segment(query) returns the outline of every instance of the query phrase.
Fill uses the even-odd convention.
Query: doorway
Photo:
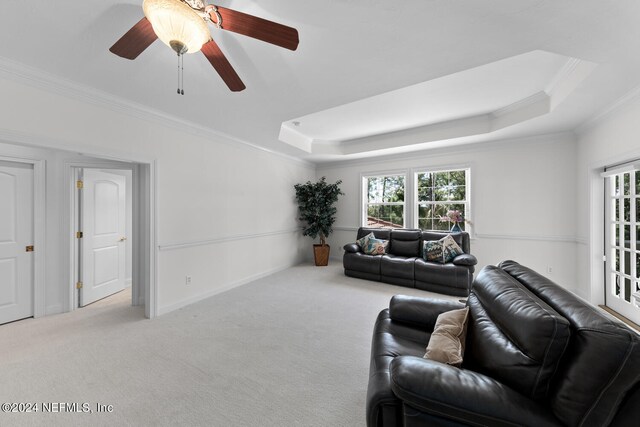
[[[130,286],[131,304],[135,306],[144,306],[145,317],[151,318],[156,316],[155,291],[155,257],[152,249],[154,220],[153,165],[145,163],[130,163],[104,160],[100,161],[70,162],[66,164],[69,189],[70,272],[69,301],[70,311],[85,306]]]
[[[605,305],[623,316],[636,323],[640,323],[640,162],[632,162],[610,168],[602,174],[604,178],[605,200],[604,224],[605,248]]]

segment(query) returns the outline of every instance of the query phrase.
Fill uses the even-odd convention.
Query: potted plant
[[[326,242],[326,238],[331,234],[337,208],[333,205],[337,202],[339,195],[343,195],[339,187],[342,181],[340,180],[333,184],[327,183],[324,176],[318,182],[314,183],[308,181],[304,184],[298,184],[294,185],[299,212],[299,220],[306,223],[303,229],[303,235],[312,237],[314,239],[319,236],[320,238],[320,244],[314,244],[314,258],[316,266],[326,266],[328,262],[330,247]]]

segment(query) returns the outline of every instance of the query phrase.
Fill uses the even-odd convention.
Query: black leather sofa
[[[441,239],[451,233],[435,231],[424,231],[417,229],[387,229],[360,227],[357,232],[356,240],[361,238],[373,232],[377,239],[389,240],[388,255],[366,255],[356,243],[351,243],[344,246],[343,264],[345,275],[352,277],[384,282],[457,296],[467,296],[473,279],[474,267],[477,263],[477,259],[470,253],[469,233],[464,232],[451,234],[458,245],[462,248],[465,253],[456,257],[453,261],[443,264],[424,260],[421,253],[422,243],[426,240],[432,241]]]
[[[512,261],[506,261],[497,266],[486,266],[477,276],[466,304],[470,310],[463,366],[459,368],[422,358],[437,317],[442,312],[463,307],[457,302],[404,296],[394,296],[389,307],[379,314],[374,330],[367,398],[367,426],[536,426],[640,426],[640,342],[639,335],[611,317],[530,269]]]

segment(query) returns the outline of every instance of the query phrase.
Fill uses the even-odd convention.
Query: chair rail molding
[[[229,242],[249,239],[291,234],[301,232],[299,227],[287,229],[271,231],[259,233],[241,234],[230,235],[199,240],[195,240],[180,242],[176,242],[158,245],[158,249],[161,251],[170,251],[202,246],[212,245]]]

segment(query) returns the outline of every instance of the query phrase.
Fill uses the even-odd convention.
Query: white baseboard
[[[46,316],[63,313],[63,308],[61,304],[54,304],[56,305],[51,305],[46,307],[44,316]]]
[[[229,283],[218,288],[205,292],[201,294],[184,299],[166,306],[159,307],[157,311],[158,316],[165,314],[208,298],[224,292],[262,278],[276,273],[296,265],[296,263],[292,263],[269,270],[252,276],[247,277],[237,281]]]

